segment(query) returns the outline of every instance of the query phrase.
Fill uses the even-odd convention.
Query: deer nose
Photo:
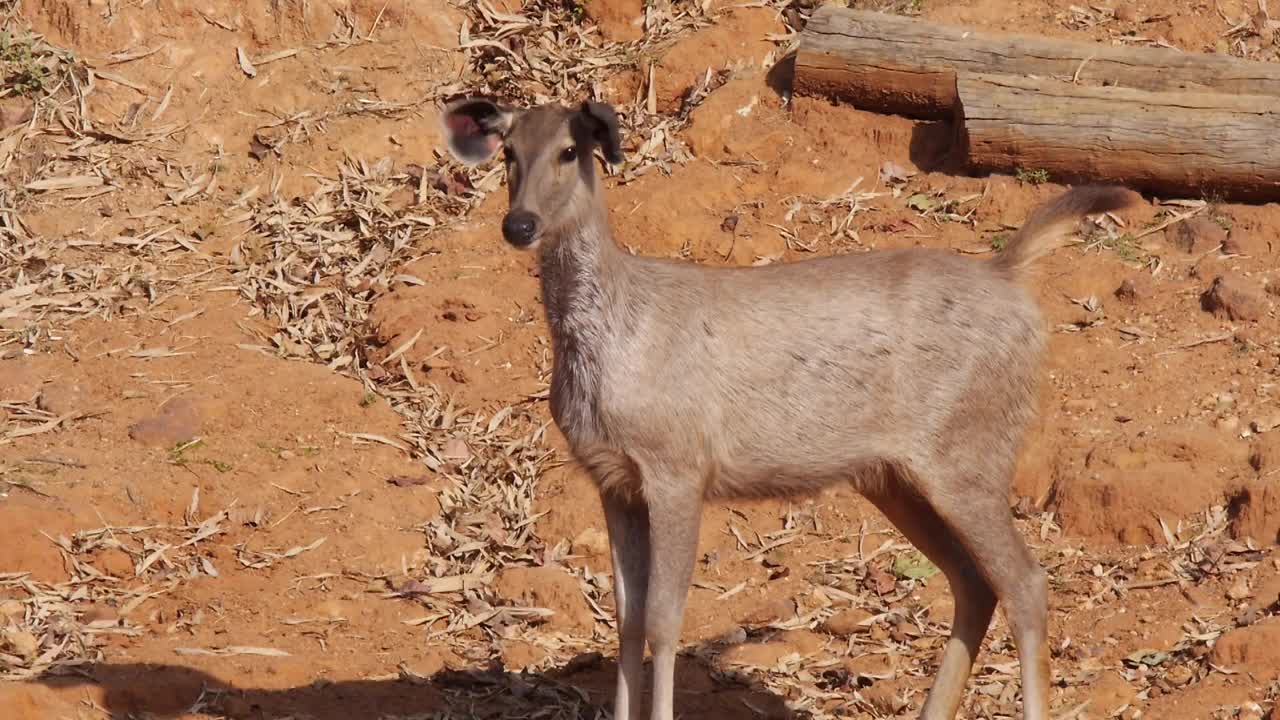
[[[503,236],[511,244],[518,247],[528,246],[533,240],[537,230],[537,217],[532,213],[526,211],[516,210],[508,213],[503,220],[502,227]]]

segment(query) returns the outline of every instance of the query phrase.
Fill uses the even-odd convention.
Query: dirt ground
[[[9,90],[0,99],[0,700],[6,718],[608,718],[616,640],[604,526],[591,483],[568,461],[545,404],[550,357],[532,257],[504,246],[497,229],[506,202],[499,168],[462,169],[443,154],[438,102],[481,88],[529,101],[581,99],[589,90],[621,109],[629,162],[606,180],[617,240],[637,252],[712,264],[753,264],[920,244],[984,256],[1061,186],[1034,173],[976,178],[920,171],[911,145],[918,123],[779,92],[775,67],[813,2],[592,0],[584,5],[505,0],[451,5],[442,0],[148,0],[0,1],[10,37],[0,51]],[[1039,421],[1027,442],[1011,496],[1021,528],[1052,576],[1053,707],[1059,718],[1276,719],[1280,681],[1280,206],[1230,204],[1211,198],[1153,198],[1102,223],[1044,261],[1034,288],[1052,332]],[[947,584],[856,494],[838,488],[813,499],[708,506],[684,633],[677,708],[682,718],[914,718],[951,622]],[[1080,3],[1069,0],[919,0],[853,4],[982,28],[1277,59],[1275,26],[1253,1]],[[969,687],[963,718],[1017,715],[1016,654],[999,615]]]

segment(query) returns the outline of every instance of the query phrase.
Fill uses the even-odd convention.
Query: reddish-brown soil
[[[162,138],[140,142],[85,141],[42,113],[9,158],[0,152],[4,204],[30,237],[73,240],[58,257],[18,259],[0,222],[0,263],[22,262],[34,278],[50,264],[114,279],[107,311],[80,317],[3,314],[18,282],[0,285],[0,665],[0,715],[17,720],[87,718],[595,717],[612,702],[614,628],[604,527],[591,482],[566,460],[545,403],[549,353],[532,258],[504,246],[497,231],[506,193],[490,191],[464,220],[439,229],[414,226],[386,284],[359,295],[363,316],[347,341],[363,348],[360,368],[294,350],[316,336],[283,332],[283,311],[245,292],[248,263],[270,267],[275,237],[238,219],[236,200],[249,190],[299,208],[346,165],[369,177],[442,163],[436,106],[418,101],[446,82],[463,92],[476,80],[457,44],[470,9],[439,0],[131,3],[23,0],[20,19],[103,72],[82,108],[97,128],[181,126]],[[1119,214],[1119,239],[1064,248],[1042,262],[1034,287],[1052,333],[1039,420],[1026,444],[1010,497],[1027,538],[1053,575],[1054,710],[1070,718],[1274,718],[1280,668],[1280,207],[1209,203],[1201,231],[1142,232],[1187,208],[1152,200]],[[801,96],[784,103],[767,68],[784,51],[785,4],[709,3],[710,22],[643,51],[599,87],[615,103],[644,102],[651,64],[657,112],[672,114],[709,69],[731,71],[678,130],[693,157],[607,189],[617,240],[637,252],[712,264],[787,262],[819,254],[922,245],[982,255],[1061,186],[1008,177],[972,178],[917,171],[927,127]],[[678,703],[683,718],[916,716],[950,622],[950,598],[940,575],[918,580],[892,570],[911,551],[863,499],[839,487],[816,498],[707,507],[687,618]],[[1246,52],[1274,61],[1276,33],[1225,33],[1258,11],[1253,0],[1127,2],[1082,14],[1071,0],[922,0],[925,19],[1091,40],[1165,43],[1189,51]],[[1006,718],[1016,713],[1016,657],[1003,619],[995,621],[962,716]],[[590,0],[580,22],[619,42],[643,37],[639,0]],[[467,571],[442,526],[485,539],[474,587],[392,593]],[[847,236],[834,240],[812,199],[843,195],[857,179],[865,197]],[[33,180],[100,171],[116,190],[92,198],[22,189]],[[395,218],[416,214],[415,180],[378,199]],[[343,278],[306,270],[260,282],[341,289]],[[168,227],[194,245],[112,245]],[[11,136],[27,100],[0,96],[0,132]],[[914,174],[895,192],[880,175],[887,162]],[[954,211],[922,213],[907,200],[922,193]],[[235,48],[256,59],[299,49],[245,73]],[[532,506],[523,507],[505,477],[531,482]],[[393,112],[345,112],[362,100],[410,108]],[[494,622],[474,620],[501,609],[545,608]],[[177,202],[172,195],[198,183],[204,190]],[[46,673],[24,676],[47,652]],[[219,532],[197,537],[212,516]]]

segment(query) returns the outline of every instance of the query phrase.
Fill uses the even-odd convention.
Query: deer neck
[[[552,341],[553,358],[551,412],[568,439],[575,444],[601,440],[597,416],[598,402],[601,389],[603,357],[613,335],[626,321],[618,313],[625,311],[625,294],[628,258],[617,246],[610,231],[603,203],[599,203],[582,221],[569,227],[543,250],[539,259],[543,301]]]

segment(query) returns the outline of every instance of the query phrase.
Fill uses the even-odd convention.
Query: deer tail
[[[1054,249],[1084,216],[1120,209],[1135,202],[1137,194],[1121,186],[1088,185],[1073,188],[1038,206],[1027,220],[993,261],[998,268],[1012,274],[1020,273],[1042,256]]]

